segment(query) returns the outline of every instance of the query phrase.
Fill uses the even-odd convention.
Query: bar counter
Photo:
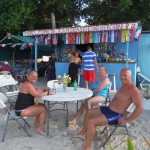
[[[103,65],[106,66],[108,74],[109,73],[115,73],[116,77],[116,87],[118,90],[121,86],[120,75],[120,71],[121,69],[126,67],[126,63],[121,62],[117,62],[111,63],[103,62],[105,63],[98,63],[98,67],[99,66]],[[68,72],[69,62],[57,62],[55,63],[56,69],[56,78],[59,75],[68,74]],[[132,80],[135,85],[136,83],[136,73],[137,63],[128,63],[128,68],[130,68],[132,73]],[[79,85],[83,86],[83,76],[81,76],[81,84]],[[110,79],[113,85],[113,80],[110,76]],[[96,74],[98,75],[98,71]]]

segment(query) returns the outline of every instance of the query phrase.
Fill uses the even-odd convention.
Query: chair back
[[[17,90],[12,92],[8,92],[4,93],[8,96],[6,97],[11,97],[18,96],[19,92],[19,90]]]
[[[17,81],[10,75],[0,75],[0,87],[11,85],[15,85],[19,82]]]
[[[1,109],[6,108],[6,106],[2,100],[0,98],[0,107]]]
[[[108,91],[109,89],[108,94],[109,94],[111,90],[112,85],[112,81],[111,83],[110,81],[109,87]]]
[[[8,99],[4,93],[0,92],[0,100],[4,102],[2,103],[6,103],[8,100]]]
[[[10,75],[12,74],[8,71],[2,71],[1,70],[0,75]]]
[[[108,93],[107,98],[109,98],[110,90],[111,92],[112,82],[110,82],[108,90]]]
[[[58,88],[62,87],[62,84],[58,84],[58,80],[52,80],[47,82],[47,87],[50,88],[54,88],[52,87]]]
[[[127,112],[132,113],[133,113],[136,107],[132,102],[127,109]]]

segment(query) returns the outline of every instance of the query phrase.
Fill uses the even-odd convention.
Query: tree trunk
[[[55,29],[56,28],[56,24],[55,17],[54,13],[51,13],[52,26],[52,29]]]
[[[52,29],[55,29],[56,28],[55,14],[53,12],[51,13],[51,20],[52,20]],[[55,47],[55,54],[57,58],[59,58],[58,54],[59,55],[59,47],[56,46],[55,44],[54,47]],[[56,36],[56,35],[52,35],[52,36]],[[53,38],[56,38],[56,37],[53,37]],[[58,39],[57,39],[58,40]],[[58,41],[57,41],[58,42]]]

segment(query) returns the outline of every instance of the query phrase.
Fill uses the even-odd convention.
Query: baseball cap
[[[3,63],[6,65],[8,65],[8,62],[6,61]]]

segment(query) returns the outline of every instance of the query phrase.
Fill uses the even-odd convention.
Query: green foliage
[[[45,0],[41,1],[37,8],[38,16],[39,19],[42,18],[48,22],[50,27],[51,27],[51,19],[50,15],[52,11],[55,15],[56,23],[57,28],[62,27],[72,26],[72,24],[75,24],[75,20],[80,17],[80,9],[82,5],[82,0],[74,0],[76,1],[68,0],[62,0],[64,1],[56,0],[52,0],[50,1]],[[40,28],[40,24],[38,24],[39,29]]]
[[[99,0],[84,0],[85,3],[88,4],[88,7],[82,10],[82,17],[86,19],[87,23],[92,24],[90,25],[101,24],[109,24],[114,23],[129,22],[133,22],[141,20],[143,30],[150,30],[150,1],[148,0],[106,0],[101,1]]]
[[[110,150],[115,150],[110,144],[109,148],[110,146]]]
[[[37,29],[43,29],[52,28],[51,13],[55,14],[56,24],[56,28],[72,26],[76,21],[80,21],[80,17],[85,18],[86,22],[91,25],[102,24],[106,24],[126,22],[132,22],[140,20],[142,24],[143,30],[150,30],[150,1],[148,0],[90,0],[52,0],[0,0],[0,8],[1,12],[0,17],[0,30],[1,34],[6,34],[6,32],[11,32],[15,34],[21,33],[26,30]]]
[[[1,0],[0,3],[1,14],[0,15],[0,31],[3,32],[14,32],[21,29],[27,21],[28,22],[33,19],[32,14],[33,8],[32,1],[27,1],[29,2],[28,4],[26,0]],[[30,2],[30,6],[29,4]]]
[[[120,0],[120,4],[119,2],[118,6],[120,9],[120,11],[125,11],[129,9],[133,4],[132,0]]]
[[[135,150],[135,147],[130,137],[127,138],[128,150]]]
[[[128,136],[127,139],[127,144],[128,150],[135,150],[135,147],[133,143],[131,138]],[[109,148],[110,146],[110,150],[115,150],[110,144]]]

